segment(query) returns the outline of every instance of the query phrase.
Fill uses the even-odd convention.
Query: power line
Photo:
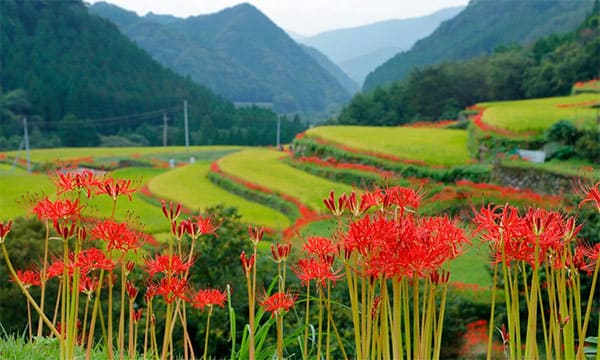
[[[30,126],[38,126],[60,128],[76,127],[89,124],[100,125],[106,125],[119,124],[139,121],[152,118],[160,119],[164,113],[170,113],[181,110],[179,106],[174,106],[169,108],[159,109],[143,113],[125,115],[93,119],[81,119],[65,122],[41,122],[43,121],[30,122]]]

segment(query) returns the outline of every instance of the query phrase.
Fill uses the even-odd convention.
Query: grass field
[[[579,94],[581,95],[515,101],[493,102],[478,104],[486,109],[483,115],[483,122],[496,127],[506,129],[513,132],[523,134],[529,132],[537,134],[541,133],[557,121],[563,119],[572,121],[578,128],[587,128],[596,125],[596,119],[600,112],[598,109],[591,109],[590,104],[594,102],[600,103],[600,94]],[[582,106],[575,106],[580,103]]]
[[[219,161],[220,168],[227,173],[269,188],[276,192],[287,194],[296,198],[314,210],[323,212],[325,208],[322,201],[332,189],[340,195],[344,192],[349,193],[353,190],[350,186],[326,180],[291,167],[279,161],[280,157],[289,156],[285,153],[272,150],[257,148],[252,148],[224,157]]]
[[[248,201],[238,196],[232,194],[218,187],[205,178],[211,164],[205,162],[178,168],[158,176],[151,181],[149,185],[150,190],[158,196],[179,201],[188,208],[201,210],[221,203],[238,208],[243,221],[276,229],[282,229],[290,225],[289,220],[282,214],[270,208],[260,204]]]
[[[63,161],[73,159],[89,157],[98,158],[105,158],[109,157],[120,158],[129,157],[132,155],[139,155],[141,156],[153,154],[186,154],[186,148],[183,146],[173,146],[169,147],[118,147],[96,148],[66,148],[44,149],[35,149],[31,150],[31,162],[49,162],[58,160]],[[231,150],[231,151],[240,149],[243,147],[229,146],[191,146],[188,153],[217,152]],[[4,153],[9,157],[14,157],[17,153],[14,151]],[[25,158],[25,153],[20,151],[19,158]]]
[[[168,232],[170,229],[170,224],[165,218],[159,205],[148,202],[138,193],[134,193],[131,201],[125,197],[120,197],[117,202],[117,208],[115,216],[118,220],[125,220],[129,218],[135,222],[138,221],[144,226],[144,230],[149,233]],[[139,190],[154,177],[161,174],[166,171],[162,169],[142,168],[131,167],[133,168],[125,168],[113,171],[110,175],[116,178],[123,178],[132,179],[135,183],[135,187]],[[109,197],[104,195],[95,197],[90,205],[89,211],[93,216],[95,211],[101,217],[109,217],[113,202]]]
[[[310,129],[305,133],[309,136],[315,136],[327,141],[348,146],[352,148],[396,156],[403,159],[418,160],[434,165],[445,165],[450,166],[463,164],[471,159],[467,147],[468,132],[460,130],[437,129],[429,128],[394,127],[337,126],[327,126]]]
[[[534,169],[547,170],[554,173],[570,176],[583,176],[592,178],[596,181],[600,180],[600,167],[596,164],[594,164],[588,161],[578,159],[560,160],[555,159],[542,163],[534,163],[520,159],[510,160],[512,159],[503,160],[503,164],[528,169]],[[591,169],[591,171],[584,171],[581,169]]]
[[[13,170],[9,164],[0,164],[0,220],[5,220],[16,217],[26,215],[28,210],[24,206],[19,203],[24,195],[28,194],[51,194],[54,190],[54,186],[47,175],[35,174],[28,174],[25,170],[15,167]]]

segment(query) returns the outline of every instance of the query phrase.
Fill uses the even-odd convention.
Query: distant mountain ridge
[[[455,16],[465,7],[449,7],[425,16],[403,19],[393,19],[356,27],[328,31],[309,37],[296,38],[298,42],[317,48],[338,65],[355,81],[361,84],[368,73],[398,52],[409,49],[416,41],[432,33],[439,25],[443,21]]]
[[[565,32],[573,30],[584,18],[595,2],[586,0],[547,0],[525,1],[503,0],[471,0],[467,7],[455,17],[443,23],[429,36],[419,41],[408,51],[398,54],[380,66],[368,75],[362,89],[367,91],[403,78],[415,67],[438,63],[447,60],[467,59],[490,53],[496,47],[513,43],[527,44],[545,35],[557,32]]]
[[[325,111],[349,100],[350,94],[337,80],[272,21],[253,6],[246,3],[234,6],[213,14],[196,16],[183,19],[170,16],[151,14],[141,17],[132,12],[107,3],[97,3],[89,7],[89,11],[114,22],[124,34],[133,40],[162,64],[235,102],[251,102],[272,103],[275,110],[283,112],[306,111]]]
[[[86,4],[80,0],[58,1],[36,0],[1,0],[0,43],[2,47],[0,54],[0,102],[3,106],[0,121],[0,149],[18,148],[23,129],[20,122],[5,115],[12,112],[20,121],[22,115],[28,115],[31,146],[36,147],[73,146],[97,146],[102,141],[100,137],[118,137],[121,146],[140,145],[159,145],[163,143],[162,120],[164,114],[169,116],[168,144],[183,143],[183,101],[187,100],[190,142],[194,144],[273,144],[278,115],[269,110],[255,107],[238,109],[230,102],[160,64],[121,33],[115,25],[104,19],[89,14]],[[281,141],[289,141],[303,126],[282,118]],[[135,14],[118,12],[122,15],[121,21],[135,20]],[[4,101],[11,97],[17,100],[14,110],[9,103]]]

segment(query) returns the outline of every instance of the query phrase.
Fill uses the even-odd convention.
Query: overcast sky
[[[312,35],[324,31],[367,24],[383,20],[407,18],[426,15],[442,8],[467,4],[469,0],[254,0],[248,1],[259,9],[278,25],[284,29],[303,35]],[[221,9],[235,5],[244,1],[228,0],[107,0],[125,9],[136,11],[141,16],[151,11],[158,14],[170,14],[180,17],[184,17],[217,12]],[[92,3],[99,0],[91,0]]]

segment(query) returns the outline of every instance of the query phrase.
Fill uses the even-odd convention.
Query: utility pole
[[[167,113],[163,113],[163,147],[166,147],[167,145],[167,130],[168,124],[167,126],[168,118],[166,114]]]
[[[28,136],[27,119],[25,115],[23,118],[24,136],[24,140],[26,152],[27,165],[27,169],[28,173],[31,173],[31,166],[30,153],[30,149]]]
[[[187,101],[188,100],[184,100],[184,121],[185,137],[185,141],[186,151],[189,151],[189,137],[188,120]]]
[[[279,115],[277,118],[277,127],[276,142],[277,150],[281,150],[280,138],[281,122],[281,118]]]

